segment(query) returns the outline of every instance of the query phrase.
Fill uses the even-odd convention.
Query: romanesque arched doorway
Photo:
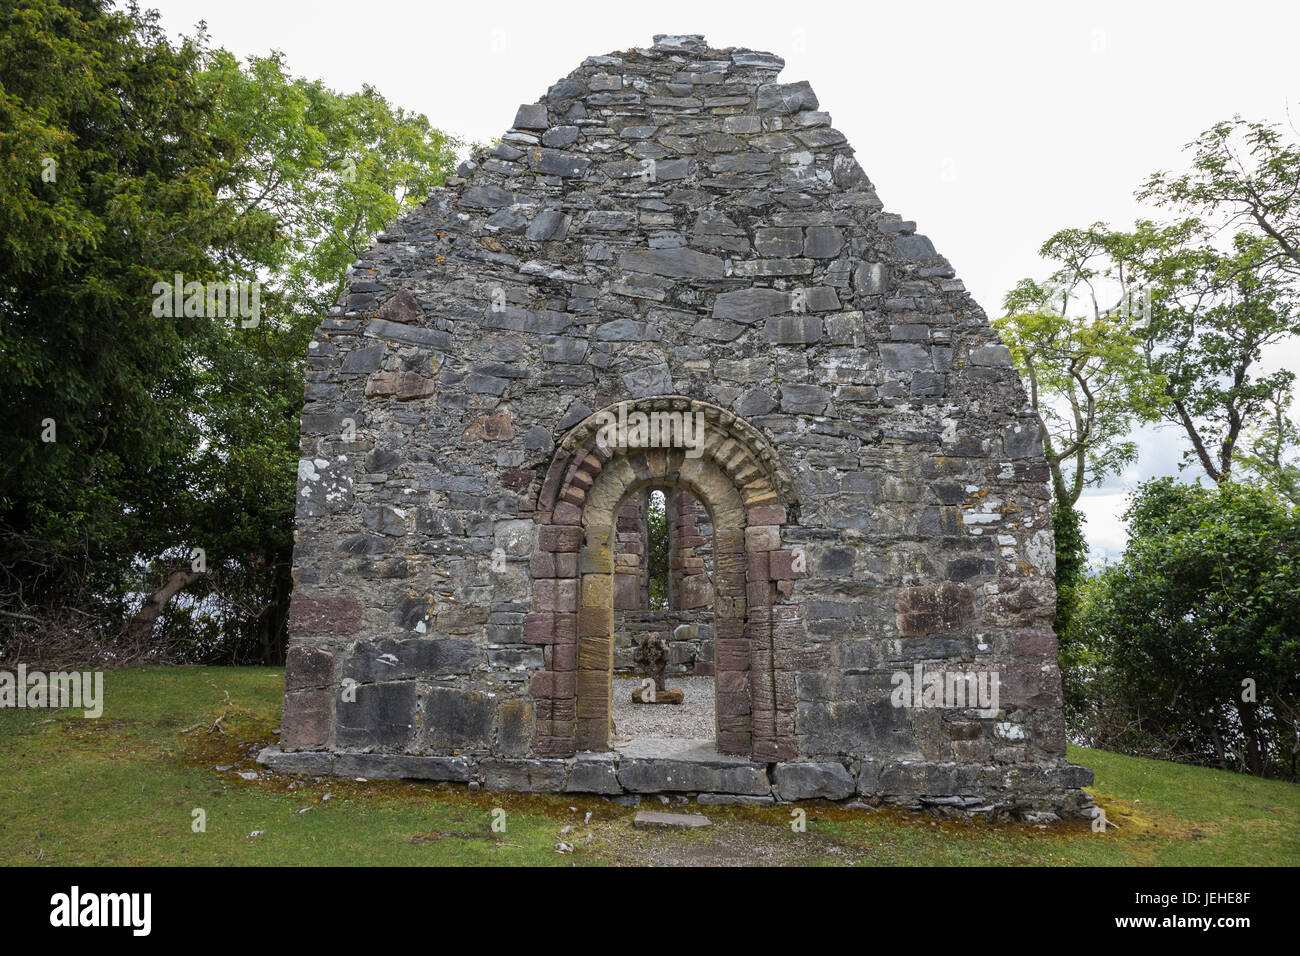
[[[782,533],[794,506],[792,486],[772,447],[754,427],[721,408],[675,395],[622,402],[589,416],[562,438],[538,499],[539,545],[532,564],[533,611],[525,621],[525,640],[544,646],[544,663],[530,684],[537,711],[535,753],[561,757],[609,748],[614,624],[614,545],[618,516],[626,500],[647,487],[684,488],[707,509],[714,532],[713,578],[717,743],[719,751],[770,761],[794,757],[794,634],[800,620],[798,605],[784,603],[793,580],[805,574],[802,552],[782,547]]]

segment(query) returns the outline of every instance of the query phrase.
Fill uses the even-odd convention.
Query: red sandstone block
[[[569,722],[574,721],[575,709],[574,701],[570,698],[563,699],[544,699],[536,701],[536,712],[538,725],[549,724],[554,721]]]
[[[557,524],[540,527],[539,532],[539,550],[553,552],[576,552],[580,550],[583,540],[583,528]]]
[[[576,645],[578,630],[578,614],[574,612],[559,612],[554,615],[554,643],[558,645]]]
[[[1041,629],[1036,629],[1018,632],[1015,636],[1013,646],[1013,656],[1018,657],[1041,657],[1056,658],[1058,651],[1058,644],[1056,636],[1051,630]]]
[[[576,751],[572,737],[540,736],[535,737],[534,752],[538,757],[565,758],[573,756]]]
[[[295,592],[291,601],[289,629],[292,636],[344,636],[358,633],[361,628],[362,607],[358,598],[353,594],[316,596]]]
[[[746,598],[752,614],[755,609],[772,605],[773,600],[773,589],[770,582],[763,580],[750,580],[746,586]]]
[[[328,743],[331,717],[332,692],[326,688],[309,690],[288,691],[284,697],[281,734],[279,740],[281,748],[286,751],[321,749]]]
[[[747,573],[750,579],[759,582],[768,580],[771,576],[770,567],[770,557],[774,552],[760,551],[753,551],[747,553]]]
[[[749,755],[751,751],[751,738],[748,733],[736,731],[725,731],[718,729],[716,737],[717,746],[720,752],[730,754]]]
[[[533,555],[530,561],[530,572],[533,579],[544,578],[554,578],[558,576],[556,572],[556,554],[548,552],[540,552]]]
[[[724,639],[718,638],[715,643],[715,663],[719,673],[730,670],[744,671],[748,669],[751,658],[751,649],[750,642],[745,639]]]
[[[555,645],[547,649],[551,657],[550,665],[552,670],[559,672],[567,672],[576,670],[577,648],[576,644]]]
[[[533,603],[535,611],[554,612],[561,609],[557,607],[556,579],[536,579],[533,583]]]
[[[285,674],[285,686],[286,692],[319,687],[332,686],[334,679],[334,655],[326,650],[308,645],[297,644],[289,647],[286,653]]]
[[[775,580],[792,580],[808,577],[807,559],[804,550],[792,550],[774,551],[769,553],[770,565],[770,577]]]
[[[797,750],[793,742],[776,740],[761,740],[756,738],[753,743],[753,760],[761,762],[776,762],[792,760],[797,756]]]
[[[555,578],[574,578],[578,576],[578,554],[569,552],[554,553],[555,565]]]
[[[578,587],[579,583],[576,578],[555,579],[555,611],[576,613],[578,609]]]
[[[717,693],[740,693],[748,689],[748,675],[742,671],[725,671],[716,675],[715,683]],[[698,664],[695,671],[698,675]]]
[[[614,576],[614,608],[620,610],[636,610],[641,607],[640,594],[640,576],[635,574],[619,574]]]
[[[565,526],[573,526],[580,525],[582,516],[582,508],[570,500],[561,500],[555,506],[552,512],[552,520],[556,525]],[[577,549],[555,548],[554,550],[575,550]],[[579,536],[579,544],[581,539]]]
[[[786,509],[782,506],[776,505],[763,505],[749,508],[747,512],[749,525],[782,525],[786,523],[787,519]]]
[[[538,671],[531,674],[530,687],[530,693],[532,697],[540,699],[561,696],[555,693],[555,673],[548,671]]]
[[[723,717],[733,717],[747,714],[751,712],[751,699],[749,693],[717,693],[716,704],[720,722]]]
[[[555,614],[551,612],[533,612],[525,615],[523,627],[523,640],[527,643],[541,645],[555,643]]]
[[[717,729],[720,735],[724,733],[737,734],[743,734],[748,740],[751,736],[752,720],[751,714],[747,710],[742,713],[731,715],[719,715],[717,719]]]

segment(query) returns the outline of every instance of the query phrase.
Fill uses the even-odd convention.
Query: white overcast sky
[[[398,106],[424,113],[434,125],[469,141],[489,142],[508,128],[520,103],[534,101],[587,56],[651,44],[654,33],[702,33],[715,47],[743,46],[784,56],[783,81],[808,80],[838,129],[845,133],[888,209],[918,223],[991,316],[999,314],[1003,295],[1019,278],[1047,272],[1036,250],[1057,229],[1103,220],[1121,228],[1145,212],[1132,193],[1152,170],[1185,166],[1182,146],[1211,124],[1236,114],[1267,121],[1300,123],[1300,5],[1295,0],[1167,3],[1115,2],[1034,3],[920,2],[773,3],[756,0],[673,2],[400,2],[396,0],[143,0],[175,35],[206,19],[213,43],[243,56],[281,49],[294,72],[349,92],[368,82]],[[1121,514],[1127,493],[1142,477],[1175,472],[1183,443],[1172,431],[1144,431],[1138,467],[1086,495],[1087,529],[1094,556],[1116,556],[1124,543]],[[1300,369],[1300,348],[1294,342],[1269,356],[1271,363]]]

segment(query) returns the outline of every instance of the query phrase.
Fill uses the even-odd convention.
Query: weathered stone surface
[[[841,800],[853,795],[856,789],[854,779],[842,764],[832,762],[814,763],[785,762],[776,765],[774,777],[778,795],[784,800],[794,801],[809,799]]]
[[[633,826],[637,829],[695,829],[710,826],[710,821],[701,814],[688,814],[653,811],[640,811],[634,817]]]
[[[302,644],[290,646],[286,652],[285,675],[285,691],[292,691],[332,686],[334,679],[335,654],[321,648]]]
[[[373,754],[349,752],[341,752],[336,755],[332,772],[340,776],[361,777],[368,779],[402,779],[459,782],[466,782],[469,778],[468,764],[462,757],[424,756],[404,754]]]
[[[663,249],[633,249],[619,257],[619,267],[628,271],[647,273],[677,278],[721,278],[723,274],[723,261],[716,256],[682,247]]]
[[[660,741],[648,739],[635,741],[621,752],[617,777],[620,784],[626,791],[646,793],[673,792],[709,792],[760,795],[769,793],[771,785],[764,765],[720,754],[714,748],[687,741]]]
[[[752,288],[721,293],[715,298],[712,313],[714,318],[751,323],[766,317],[785,313],[791,311],[791,298],[789,294],[770,289]]]
[[[463,758],[468,779],[509,787],[607,793],[700,793],[765,802],[787,794],[844,794],[848,767],[863,798],[914,806],[986,806],[1072,814],[1087,805],[1071,774],[1056,771],[1065,743],[1055,651],[1051,502],[1041,437],[1006,347],[918,224],[888,211],[807,83],[780,82],[781,58],[683,35],[588,59],[515,114],[513,125],[359,255],[336,309],[323,318],[307,350],[283,743],[287,752],[365,752],[377,773],[389,757]],[[609,671],[627,668],[647,589],[637,507],[627,528],[618,509],[651,487],[681,487],[700,501],[699,521],[672,522],[670,609],[666,620],[667,672],[715,675],[717,746],[732,756],[628,751],[610,755]],[[1001,717],[891,701],[892,678],[917,666],[940,675],[977,668],[1006,675]],[[702,418],[689,454],[684,436],[597,444],[595,415],[620,409]]]
[[[603,794],[608,795],[622,793],[622,788],[617,779],[615,757],[614,753],[585,753],[578,755],[569,771],[565,787],[566,792]]]
[[[349,700],[340,693],[336,709],[336,744],[343,749],[362,749],[374,747],[400,748],[405,746],[412,736],[415,723],[416,699],[416,685],[412,682],[364,684],[355,687],[354,699]]]
[[[359,599],[354,595],[326,595],[314,596],[300,591],[294,594],[290,608],[290,633],[294,635],[332,635],[343,636],[356,633],[360,629],[362,608]]]
[[[479,769],[483,776],[483,785],[486,789],[537,792],[559,792],[563,787],[565,779],[565,764],[564,760],[508,759],[493,759],[480,762]]]
[[[344,676],[363,682],[466,674],[483,665],[484,651],[472,642],[448,638],[431,639],[399,640],[386,639],[356,643],[344,669]]]
[[[296,753],[289,753],[276,746],[272,746],[263,749],[258,755],[257,762],[278,772],[289,774],[326,775],[333,773],[334,753],[327,751],[312,751]]]
[[[280,745],[286,751],[311,750],[325,747],[329,740],[332,715],[331,691],[323,688],[304,690],[286,690],[283,713]]]

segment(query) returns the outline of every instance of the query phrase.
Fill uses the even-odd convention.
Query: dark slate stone
[[[343,374],[364,374],[376,372],[380,367],[387,350],[387,346],[381,345],[352,349],[345,357],[340,370]]]
[[[780,799],[791,801],[814,799],[839,800],[848,798],[855,793],[856,786],[854,778],[841,764],[832,762],[806,763],[785,762],[775,765],[774,780]]]
[[[789,293],[763,288],[749,288],[719,294],[715,297],[712,314],[715,319],[728,319],[751,323],[770,316],[791,312],[791,297]]]
[[[427,746],[433,749],[485,749],[491,745],[493,709],[492,700],[485,695],[473,690],[447,687],[433,687],[426,694],[423,713],[424,740]]]
[[[619,267],[631,271],[678,278],[722,278],[724,274],[723,261],[718,257],[683,247],[665,249],[632,249],[619,256]]]
[[[828,259],[836,257],[840,252],[844,244],[843,232],[838,228],[831,226],[811,226],[806,230],[803,251],[804,256],[816,259]]]
[[[561,240],[565,238],[570,222],[570,217],[556,210],[544,210],[538,214],[526,231],[525,237],[531,241]]]
[[[449,638],[426,638],[409,640],[389,639],[357,642],[344,668],[344,675],[363,683],[408,678],[426,678],[470,673],[484,664],[484,652],[472,642]],[[423,603],[425,612],[429,602],[425,599]]]
[[[757,93],[757,109],[761,112],[769,112],[779,114],[793,114],[801,111],[818,109],[819,103],[807,80],[794,83],[784,84],[771,83],[760,86]]]
[[[913,260],[931,258],[937,255],[934,246],[928,237],[920,235],[904,235],[896,237],[893,244],[896,253],[904,259]]]
[[[1040,429],[1036,423],[1026,421],[1020,424],[1008,426],[1003,433],[1003,444],[1006,457],[1012,459],[1020,459],[1034,457],[1042,454],[1042,445]]]
[[[780,401],[781,409],[786,412],[812,414],[816,415],[824,413],[830,397],[829,391],[819,386],[794,384],[782,384],[780,388],[781,397]]]
[[[513,125],[516,129],[535,130],[546,130],[549,126],[547,114],[547,108],[545,104],[523,104],[518,109]]]
[[[367,336],[405,344],[430,347],[441,350],[450,350],[452,346],[452,335],[444,331],[419,327],[376,318],[371,320],[365,332]]]
[[[553,127],[545,132],[542,137],[542,144],[547,147],[560,148],[567,146],[575,142],[580,134],[577,126],[566,125]]]
[[[622,377],[625,388],[630,396],[639,397],[652,395],[671,394],[673,390],[671,374],[667,366],[662,364],[642,368],[626,373]]]
[[[375,747],[404,747],[411,738],[415,722],[416,686],[412,680],[392,683],[359,684],[355,688],[355,701],[344,700],[341,692],[335,706],[336,720],[336,741],[339,747],[349,749],[365,749]]]
[[[822,332],[822,321],[819,317],[807,315],[773,317],[766,320],[764,332],[767,342],[775,344],[811,344],[820,340]]]
[[[882,360],[886,368],[896,371],[910,371],[926,369],[933,369],[929,349],[919,345],[908,343],[901,344],[895,343],[880,343],[879,348]]]

